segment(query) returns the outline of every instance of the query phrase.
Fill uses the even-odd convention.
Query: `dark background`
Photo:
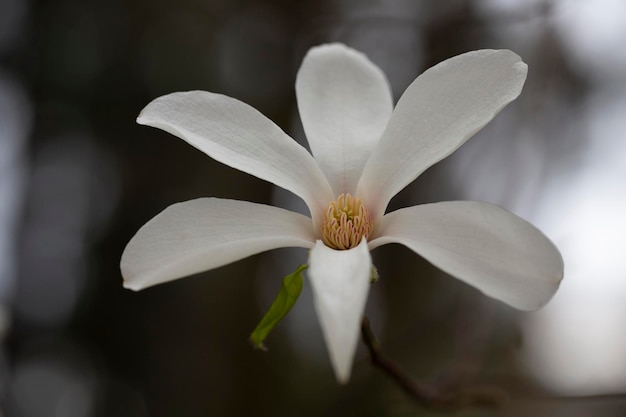
[[[573,400],[553,397],[616,394],[626,387],[623,286],[608,287],[604,282],[623,283],[625,275],[619,254],[608,250],[622,248],[624,178],[623,158],[626,64],[626,9],[617,1],[604,0],[587,9],[574,1],[378,1],[76,0],[44,1],[0,0],[0,374],[0,417],[260,416],[425,416],[434,414],[416,405],[369,363],[364,348],[357,355],[350,384],[341,387],[335,381],[313,310],[308,283],[293,312],[268,339],[269,352],[254,351],[246,339],[279,289],[281,279],[306,258],[304,250],[278,250],[195,276],[135,293],[122,288],[118,262],[125,245],[138,227],[172,203],[204,196],[234,198],[298,208],[302,204],[271,185],[217,163],[173,136],[134,123],[139,111],[151,100],[168,92],[198,89],[224,93],[251,104],[304,144],[294,99],[295,74],[308,47],[337,40],[365,52],[389,77],[396,99],[419,72],[444,59],[475,48],[514,49],[530,66],[523,95],[457,153],[431,169],[394,199],[391,208],[447,199],[476,199],[500,204],[537,224],[561,247],[567,264],[561,298],[544,315],[516,312],[436,270],[403,246],[386,246],[373,252],[382,279],[372,290],[367,310],[386,353],[412,374],[431,385],[484,381],[509,389],[514,400],[497,414],[505,416],[619,416],[626,411],[626,403],[620,396]],[[454,415],[471,416],[493,415],[485,410],[463,410]],[[573,289],[575,282],[593,283],[594,292]],[[593,322],[593,313],[604,312],[611,301],[617,306]],[[593,334],[595,327],[607,329],[607,340]],[[575,329],[566,339],[556,328]],[[590,264],[596,249],[605,257]],[[556,349],[564,365],[549,355]]]

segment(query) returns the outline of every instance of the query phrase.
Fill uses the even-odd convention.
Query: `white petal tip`
[[[315,46],[310,48],[308,52],[309,53],[316,53],[320,51],[328,51],[337,50],[335,51],[344,50],[351,50],[351,48],[347,47],[345,44],[336,42],[331,42],[333,43],[328,43]]]
[[[144,288],[136,283],[127,281],[128,280],[124,280],[123,283],[123,287],[126,289],[134,291],[139,291],[143,289]]]
[[[368,63],[370,61],[366,54],[362,52],[352,48],[342,43],[326,43],[328,44],[323,44],[310,48],[308,52],[307,51],[307,56],[318,55],[337,56],[344,55],[350,55],[359,57],[361,59],[365,59]]]
[[[536,302],[529,301],[524,304],[517,304],[509,303],[514,307],[520,310],[530,312],[538,310],[542,308],[550,302],[556,293],[560,286],[563,276],[562,271],[561,274],[547,280],[543,289],[542,288],[543,296],[539,295],[535,301]]]
[[[351,370],[347,368],[347,370],[343,372],[340,375],[340,373],[336,371],[336,378],[338,383],[342,385],[347,385],[350,379]]]

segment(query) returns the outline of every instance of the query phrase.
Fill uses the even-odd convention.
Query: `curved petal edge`
[[[201,198],[172,205],[141,227],[125,248],[120,265],[125,287],[134,290],[138,290],[225,265],[267,250],[283,247],[312,247],[315,241],[311,219],[297,213],[270,206],[242,201],[213,198]]]
[[[336,195],[343,193],[355,193],[358,180],[367,161],[383,133],[393,109],[393,100],[389,83],[383,72],[362,53],[340,43],[317,46],[308,51],[298,72],[296,82],[296,94],[299,111],[309,144],[316,160],[328,178]]]
[[[499,207],[488,203],[456,201],[427,204],[401,209],[385,215],[376,238],[369,243],[371,249],[384,244],[393,243],[403,244],[445,272],[473,286],[485,294],[522,310],[535,310],[546,304],[556,292],[563,277],[563,260],[558,250],[547,237],[530,223]]]
[[[451,154],[496,116],[503,108],[520,94],[527,75],[527,66],[517,54],[507,50],[480,50],[459,55],[442,62],[421,74],[407,89],[399,100],[383,135],[364,169],[358,187],[357,195],[362,198],[376,219],[382,216],[391,198],[410,183],[429,167]]]
[[[190,91],[169,94],[155,99],[144,108],[137,119],[138,123],[162,129],[182,139],[216,160],[234,168],[250,174],[288,190],[302,198],[308,206],[314,221],[319,222],[323,211],[333,196],[331,186],[310,153],[285,133],[273,122],[254,108],[236,99],[222,95],[203,91]]]
[[[336,250],[326,247],[319,239],[309,254],[309,268],[307,272],[312,286],[314,298],[314,304],[330,356],[331,362],[337,378],[340,383],[346,383],[350,376],[353,361],[359,339],[361,321],[365,307],[370,285],[371,269],[372,262],[366,240],[365,239],[356,247],[349,250]]]

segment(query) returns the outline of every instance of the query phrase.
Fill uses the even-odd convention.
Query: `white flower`
[[[279,208],[248,202],[214,198],[203,198],[172,205],[143,226],[131,240],[122,255],[121,268],[126,288],[137,290],[221,266],[261,252],[280,247],[301,247],[310,249],[308,274],[314,293],[315,306],[337,378],[344,383],[349,377],[370,282],[372,249],[391,242],[403,244],[449,274],[514,307],[528,310],[540,308],[553,296],[563,276],[562,258],[552,243],[532,225],[497,206],[478,202],[442,202],[405,208],[384,214],[390,199],[432,165],[451,154],[521,93],[528,68],[515,53],[505,50],[480,50],[453,57],[427,70],[410,85],[394,108],[387,78],[366,56],[339,43],[315,47],[307,53],[296,79],[297,104],[313,156],[257,110],[233,98],[204,91],[173,93],[154,100],[139,114],[138,123],[159,128],[178,136],[216,160],[289,190],[306,201],[312,218]]]

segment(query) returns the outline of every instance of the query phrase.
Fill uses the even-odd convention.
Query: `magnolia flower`
[[[312,48],[305,57],[296,79],[297,102],[311,154],[255,109],[236,99],[204,91],[179,92],[157,98],[145,107],[136,121],[172,133],[216,160],[288,190],[303,199],[311,213],[309,217],[280,208],[250,202],[206,197],[172,205],[143,226],[128,244],[122,256],[121,267],[125,287],[137,290],[215,268],[273,248],[300,247],[310,249],[308,274],[314,294],[314,304],[336,376],[341,383],[349,378],[370,282],[372,263],[370,251],[388,243],[401,243],[447,273],[518,309],[531,310],[543,306],[555,292],[563,275],[563,263],[557,248],[534,226],[495,205],[479,202],[441,202],[404,208],[384,214],[390,199],[428,168],[453,152],[520,94],[528,69],[518,55],[506,50],[480,50],[453,57],[427,70],[410,85],[394,108],[386,75],[364,55],[339,43]]]

